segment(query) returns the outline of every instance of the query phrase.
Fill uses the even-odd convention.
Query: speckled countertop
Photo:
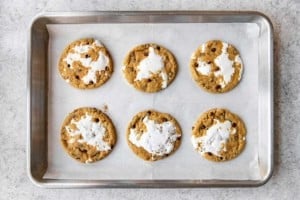
[[[300,0],[275,0],[271,1],[251,0],[240,1],[236,0],[197,1],[191,0],[150,1],[146,0],[129,0],[125,1],[113,0],[92,1],[80,0],[54,0],[50,1],[44,0],[26,0],[22,1],[12,0],[0,0],[0,107],[1,115],[0,128],[0,200],[13,199],[118,199],[170,199],[174,200],[181,199],[300,199],[300,193],[300,91]],[[256,188],[228,188],[176,189],[87,189],[83,190],[67,189],[42,189],[33,185],[28,178],[26,172],[26,43],[28,26],[33,16],[43,11],[88,11],[91,10],[253,10],[262,12],[269,16],[274,25],[275,47],[275,78],[274,82],[275,92],[275,167],[273,176],[266,185]]]

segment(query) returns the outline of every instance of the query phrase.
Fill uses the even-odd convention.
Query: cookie
[[[73,42],[66,47],[61,56],[59,62],[59,71],[61,76],[64,80],[73,86],[80,89],[85,89],[96,88],[104,84],[111,76],[113,72],[113,63],[110,55],[107,49],[98,41],[99,40],[89,39],[81,39]]]
[[[155,161],[163,158],[171,154],[177,150],[180,145],[181,141],[181,129],[177,121],[170,115],[165,113],[161,113],[153,110],[149,110],[147,111],[141,112],[135,115],[132,120],[129,124],[127,130],[127,142],[129,146],[136,155],[143,159],[147,161]]]
[[[138,46],[131,50],[125,58],[123,64],[123,68],[122,68],[124,76],[128,82],[132,85],[137,89],[144,92],[156,92],[166,88],[174,79],[176,77],[177,69],[177,63],[174,57],[170,51],[163,47],[159,45],[155,44],[144,44]]]
[[[242,76],[243,68],[243,64],[238,51],[233,45],[224,42],[219,40],[213,40],[207,42],[203,44],[196,50],[192,56],[190,63],[190,70],[193,78],[197,83],[199,85],[207,91],[214,93],[223,93],[232,90],[240,81]]]
[[[114,126],[112,122],[108,116],[101,111],[95,108],[89,108],[79,108],[75,110],[66,117],[63,123],[61,130],[61,142],[64,148],[69,155],[75,159],[81,162],[85,163],[89,163],[97,161],[102,159],[108,155],[112,150],[116,142],[116,135]]]
[[[236,115],[225,109],[215,108],[208,111],[202,114],[195,124],[192,129],[192,143],[195,150],[201,154],[205,158],[212,161],[223,161],[230,160],[234,158],[240,154],[244,148],[246,143],[246,128],[243,121]]]

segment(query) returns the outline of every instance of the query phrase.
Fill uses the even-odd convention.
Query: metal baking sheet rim
[[[119,12],[111,11],[102,11],[100,12],[49,12],[40,14],[35,17],[30,24],[27,45],[27,126],[27,173],[30,180],[37,186],[44,188],[166,188],[211,187],[241,187],[260,186],[265,184],[272,177],[274,161],[273,115],[273,27],[269,18],[265,15],[259,12],[253,11],[141,11],[137,12],[123,11]],[[32,81],[32,75],[33,71],[32,64],[42,64],[46,65],[47,56],[42,51],[40,57],[45,58],[44,63],[40,63],[42,60],[33,60],[32,53],[32,48],[34,40],[33,35],[34,28],[39,32],[47,33],[46,24],[72,23],[76,24],[85,23],[96,23],[101,21],[100,17],[118,16],[145,17],[149,22],[157,22],[155,17],[165,16],[169,20],[173,17],[201,17],[195,22],[210,23],[250,22],[248,20],[261,20],[269,34],[268,59],[267,89],[268,94],[266,98],[267,102],[268,131],[269,145],[269,163],[267,172],[263,178],[259,180],[83,180],[43,179],[43,175],[47,169],[47,133],[46,129],[47,125],[47,91],[34,90],[33,86],[39,88],[47,88],[47,69],[39,80]],[[37,145],[45,152],[45,156],[38,155],[38,161],[44,161],[37,164],[33,165],[33,139]],[[43,117],[39,127],[32,126],[34,120],[39,117]],[[33,102],[33,95],[38,95],[44,97],[43,101]],[[33,138],[33,133],[33,129],[42,129],[43,131]],[[76,17],[82,21],[69,21],[67,19]],[[66,20],[60,23],[59,18]],[[44,47],[48,46],[47,45],[38,43]],[[35,118],[31,117],[34,112]],[[41,41],[46,38],[40,38]],[[133,23],[140,19],[136,19]],[[177,21],[170,20],[175,23]]]

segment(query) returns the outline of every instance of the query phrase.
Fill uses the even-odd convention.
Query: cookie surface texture
[[[110,55],[107,49],[97,40],[91,38],[89,39],[81,39],[73,42],[66,47],[63,52],[60,58],[58,66],[61,77],[67,82],[73,86],[80,89],[88,89],[100,87],[102,85],[110,78],[113,72],[113,63]]]
[[[75,159],[81,162],[85,163],[89,163],[101,160],[109,154],[112,150],[116,142],[116,135],[114,126],[112,122],[108,116],[101,111],[95,108],[89,108],[80,108],[76,109],[66,117],[61,128],[61,142],[64,148],[69,155]]]
[[[147,161],[155,161],[166,157],[173,153],[177,150],[180,145],[181,141],[181,129],[177,121],[171,115],[164,113],[159,112],[152,110],[146,110],[148,111],[141,112],[135,115],[132,120],[129,124],[127,130],[126,137],[127,135],[127,142],[132,151],[138,156],[143,159]]]
[[[170,51],[159,45],[150,43],[137,46],[128,53],[124,60],[122,69],[124,76],[128,83],[132,85],[137,89],[144,92],[156,92],[167,88],[170,83],[175,79],[178,67],[175,58]]]
[[[209,92],[214,93],[223,93],[232,90],[240,81],[242,76],[243,70],[243,63],[241,59],[240,55],[237,49],[232,45],[219,40],[211,40],[201,45],[193,54],[190,61],[190,70],[193,78],[196,83],[204,89]]]
[[[194,125],[192,129],[192,139],[191,137],[192,144],[195,150],[199,153],[205,158],[212,161],[223,161],[230,160],[238,156],[243,150],[245,146],[246,142],[246,128],[244,122],[237,115],[233,113],[228,110],[219,108],[215,108],[203,113],[199,118]]]

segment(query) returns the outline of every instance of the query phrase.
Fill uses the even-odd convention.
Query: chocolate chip
[[[106,65],[105,70],[108,71],[109,69],[108,65],[107,67]]]
[[[136,125],[134,124],[133,123],[132,128],[136,128]]]
[[[213,62],[209,61],[208,60],[207,64],[211,64]]]
[[[95,118],[95,122],[99,122],[99,118]]]
[[[69,69],[71,67],[69,63],[67,66]]]
[[[148,56],[148,53],[146,52],[144,52],[144,56]]]
[[[234,123],[233,122],[232,127],[236,127],[237,125],[238,124]]]
[[[164,122],[168,121],[168,119],[164,117],[162,119],[163,123]]]
[[[216,88],[218,90],[222,89],[221,88],[221,85],[217,85]]]
[[[90,56],[87,54],[86,53],[85,58],[88,58]]]
[[[157,46],[156,49],[159,50],[160,50],[160,46]]]
[[[221,160],[223,160],[223,157],[220,157]]]
[[[151,79],[147,79],[147,82],[152,82],[152,80]]]
[[[80,77],[77,75],[74,77],[79,80]]]
[[[82,150],[80,148],[80,152],[85,153],[87,153],[87,150],[86,149]]]
[[[216,51],[216,48],[212,48],[211,51],[214,52]]]
[[[218,67],[217,66],[215,70],[218,71],[221,69]]]
[[[197,67],[198,67],[198,63],[195,63],[194,66]]]
[[[208,155],[211,156],[212,156],[212,153],[211,152],[207,152]]]
[[[151,113],[151,111],[147,111],[147,114],[150,115]]]
[[[93,81],[89,81],[89,84],[94,84],[94,82]]]

